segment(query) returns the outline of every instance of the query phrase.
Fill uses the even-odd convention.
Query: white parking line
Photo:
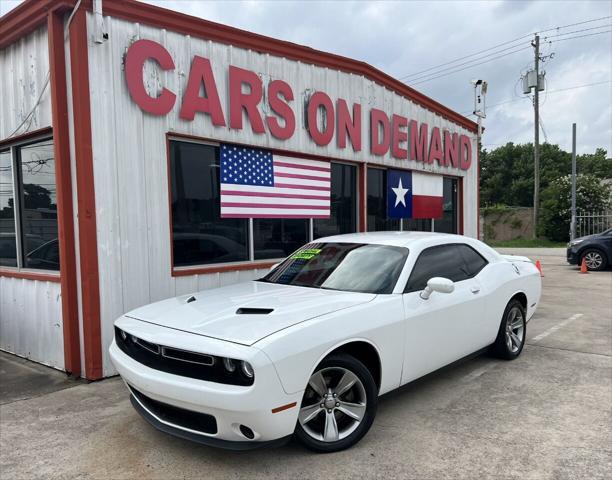
[[[540,334],[531,339],[532,342],[536,342],[541,340],[546,337],[563,327],[575,320],[583,316],[584,314],[578,313],[557,324]]]

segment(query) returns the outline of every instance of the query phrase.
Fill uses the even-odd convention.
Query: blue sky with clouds
[[[555,54],[544,63],[547,91],[541,95],[541,113],[543,128],[540,137],[569,150],[571,146],[571,123],[578,123],[578,152],[591,152],[599,146],[612,153],[612,33],[590,35],[612,29],[612,0],[579,1],[417,1],[395,2],[341,1],[235,1],[145,0],[149,3],[199,17],[365,61],[395,77],[400,78],[535,32],[602,17],[607,19],[543,33],[543,55]],[[533,140],[533,108],[530,100],[523,95],[518,81],[521,74],[533,65],[533,50],[529,46],[529,36],[443,67],[441,73],[457,72],[429,80],[437,70],[407,78],[408,84],[459,112],[468,114],[472,111],[473,94],[470,79],[481,78],[489,81],[488,106],[483,143],[489,149],[509,141],[524,142]],[[20,1],[0,0],[0,13],[4,14]],[[595,83],[591,87],[571,88]],[[566,40],[581,35],[588,36]]]

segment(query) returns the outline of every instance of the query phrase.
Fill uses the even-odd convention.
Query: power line
[[[592,27],[578,30],[574,30],[569,32],[546,36],[544,37],[544,41],[549,38],[553,38],[556,37],[569,35],[571,34],[594,30],[608,27],[612,27],[612,24],[605,24],[596,27]]]
[[[555,40],[550,40],[546,42],[550,43],[557,42],[587,37],[603,34],[612,32],[612,30],[609,30],[605,31],[582,35],[572,36],[574,37],[563,38]]]
[[[502,55],[497,56],[484,61],[480,62],[458,69],[445,73],[418,81],[410,84],[411,85],[416,85],[436,79],[442,77],[450,75],[467,69],[496,60],[521,51],[532,48],[528,46],[507,53]]]
[[[486,52],[491,52],[483,57],[483,58],[514,47],[510,47],[494,52],[491,51],[503,46],[515,43],[525,38],[533,36],[534,35],[530,33],[511,40],[500,43],[488,48],[439,64],[420,71],[398,77],[399,80],[409,79],[420,75],[427,72],[430,72],[444,66],[454,64],[462,60],[473,57]],[[552,31],[595,22],[612,18],[612,15],[568,24],[547,29],[534,33],[544,33]],[[459,65],[455,65],[450,68],[454,68]],[[515,47],[520,44],[517,44],[513,46]],[[435,74],[435,71],[430,74]],[[597,28],[603,28],[601,27],[594,27]]]
[[[580,85],[573,86],[554,90],[547,91],[548,94],[558,93],[566,91],[594,86],[612,83],[612,80],[603,81]],[[530,97],[524,95],[524,97],[508,99],[503,101],[492,104],[487,106],[488,109],[497,107],[506,104],[524,100],[530,100]],[[464,115],[473,115],[472,111],[467,111],[460,114]]]

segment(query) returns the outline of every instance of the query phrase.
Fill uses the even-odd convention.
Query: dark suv
[[[581,264],[584,258],[587,268],[590,270],[598,271],[612,265],[612,228],[601,233],[577,238],[568,243],[567,252],[567,261],[571,264]]]

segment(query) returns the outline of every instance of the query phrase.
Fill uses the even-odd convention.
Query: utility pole
[[[571,195],[571,213],[570,236],[570,241],[574,240],[576,236],[576,123],[573,123],[572,128],[572,172]]]
[[[536,33],[535,40],[532,44],[535,50],[534,63],[536,84],[534,91],[534,165],[534,174],[533,223],[533,239],[537,238],[538,233],[539,207],[539,191],[540,183],[539,160],[539,81],[539,68],[540,54],[539,50],[540,42],[540,37]]]

